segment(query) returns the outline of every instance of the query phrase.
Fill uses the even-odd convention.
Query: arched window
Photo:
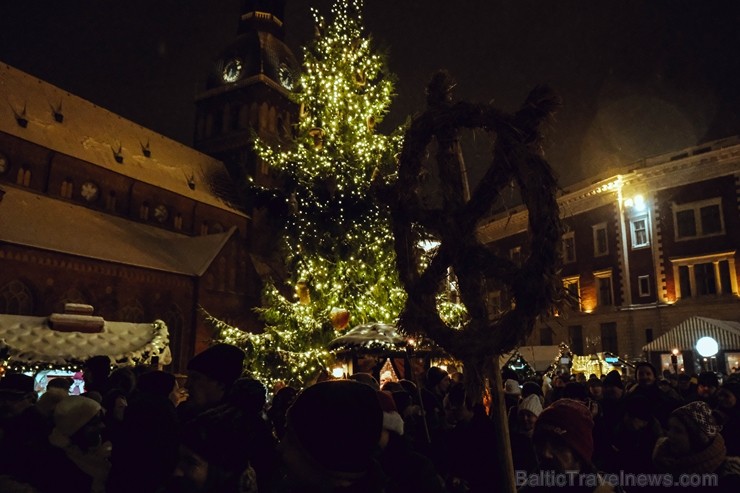
[[[183,220],[181,213],[177,213],[174,217],[173,222],[174,228],[177,230],[182,230],[182,226]]]
[[[116,195],[114,191],[110,191],[106,199],[106,209],[110,211],[115,212],[116,208]]]
[[[30,186],[31,176],[31,172],[29,168],[23,166],[18,170],[16,183],[26,187]]]
[[[267,129],[269,124],[269,107],[266,103],[262,103],[259,110],[259,131],[263,131]]]
[[[74,185],[71,178],[65,178],[62,182],[61,187],[60,194],[63,198],[72,199]]]
[[[64,313],[64,308],[67,303],[90,304],[87,298],[81,291],[76,288],[69,288],[53,306],[53,311],[56,313]]]
[[[243,105],[240,107],[239,118],[239,127],[243,129],[248,128],[250,125],[249,117],[250,109],[248,105]]]
[[[0,313],[19,315],[31,315],[33,312],[33,297],[28,287],[22,282],[18,280],[12,280],[0,289]]]
[[[139,211],[139,215],[140,219],[147,221],[149,217],[149,207],[148,202],[144,201],[141,205]]]
[[[249,121],[252,128],[257,129],[259,124],[259,107],[257,103],[253,103],[250,107]]]
[[[145,323],[145,315],[143,307],[141,303],[137,300],[132,303],[126,306],[122,307],[119,311],[119,317],[120,321],[134,323]]]
[[[275,107],[270,107],[268,116],[269,120],[269,125],[268,130],[276,134],[277,130],[277,111]]]

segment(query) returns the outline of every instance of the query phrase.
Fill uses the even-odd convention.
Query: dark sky
[[[382,128],[400,124],[410,114],[423,110],[425,85],[436,70],[446,68],[457,81],[456,98],[473,102],[492,102],[503,110],[514,111],[534,86],[547,82],[563,97],[563,107],[548,132],[548,159],[559,172],[564,186],[605,169],[713,139],[740,134],[740,2],[709,0],[365,0],[365,24],[379,46],[388,51],[391,70],[399,77],[398,95]],[[236,35],[240,0],[9,0],[0,2],[0,60],[184,143],[191,144],[194,115],[194,97],[202,88],[210,62]],[[287,41],[300,57],[300,47],[312,34],[311,4],[327,13],[332,0],[289,0],[286,15]],[[478,149],[466,158],[474,162],[484,154]]]

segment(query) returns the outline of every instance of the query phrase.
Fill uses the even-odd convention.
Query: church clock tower
[[[196,126],[194,140],[195,148],[224,162],[237,186],[250,176],[259,185],[269,185],[271,181],[268,173],[262,167],[252,149],[254,134],[272,145],[290,142],[293,136],[293,127],[298,117],[298,107],[289,97],[298,81],[299,65],[295,56],[285,43],[283,23],[285,0],[243,0],[237,38],[219,54],[214,62],[203,93],[196,98]]]

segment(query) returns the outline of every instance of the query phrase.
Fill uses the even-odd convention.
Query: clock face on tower
[[[290,69],[285,63],[281,63],[278,71],[279,81],[283,87],[289,90],[293,90],[294,84],[293,76]]]
[[[224,66],[222,73],[222,77],[224,81],[228,83],[235,82],[241,75],[243,66],[241,60],[234,58],[229,60],[225,61]]]

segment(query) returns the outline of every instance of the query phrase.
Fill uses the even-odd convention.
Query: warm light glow
[[[679,349],[675,348],[672,351],[673,355],[676,355],[676,357],[679,353]]]
[[[340,379],[344,377],[345,376],[345,372],[343,368],[341,366],[337,366],[332,369],[332,376],[335,378]]]
[[[637,211],[644,211],[646,207],[646,204],[645,200],[643,196],[638,194],[634,198],[634,206]]]
[[[646,208],[646,202],[643,195],[638,194],[633,197],[625,199],[625,206],[628,208],[634,208],[638,212],[643,212]]]
[[[706,336],[699,339],[696,344],[696,349],[699,354],[703,357],[711,357],[716,355],[719,350],[719,346],[716,340],[708,336]]]

